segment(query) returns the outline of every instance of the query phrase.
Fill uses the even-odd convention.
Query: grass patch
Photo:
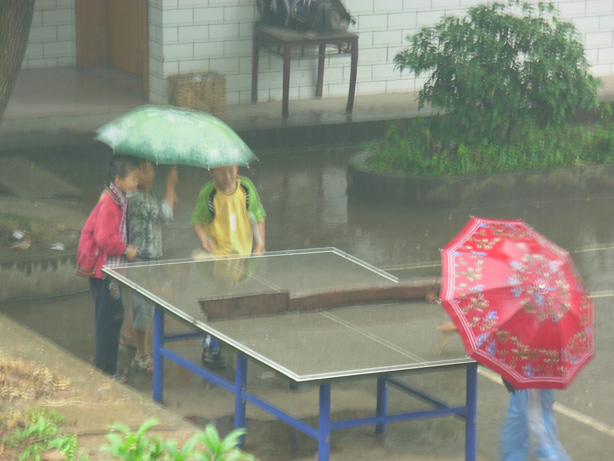
[[[3,437],[0,444],[0,454],[18,453],[18,460],[40,459],[44,452],[56,452],[63,455],[63,459],[70,461],[76,460],[83,461],[89,459],[77,452],[77,438],[75,434],[65,434],[64,429],[67,425],[63,416],[57,412],[43,408],[30,407],[22,414],[16,414],[10,415],[15,427],[8,431],[8,435]]]
[[[464,136],[461,142],[458,136],[449,134],[456,131],[449,126],[452,121],[445,115],[435,117],[415,119],[405,126],[398,124],[389,124],[387,132],[383,138],[364,144],[363,148],[369,152],[368,165],[372,170],[380,172],[396,172],[433,177],[449,177],[500,172],[589,165],[602,165],[614,162],[614,123],[611,103],[602,107],[599,120],[592,123],[569,123],[563,126],[551,126],[523,125],[516,127],[504,141],[497,137],[491,138]]]

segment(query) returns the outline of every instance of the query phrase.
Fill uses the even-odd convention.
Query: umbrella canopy
[[[469,356],[498,373],[516,388],[566,388],[578,373],[594,357],[594,306],[568,253],[550,241],[523,222],[471,218],[459,234],[441,251],[442,267],[441,302],[457,328]]]
[[[95,139],[105,143],[111,147],[115,153],[130,155],[151,160],[157,164],[187,165],[204,167],[210,169],[230,165],[247,166],[257,158],[241,138],[224,122],[208,113],[169,106],[146,105],[137,108],[102,126],[95,131]]]

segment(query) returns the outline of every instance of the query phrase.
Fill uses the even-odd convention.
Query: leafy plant
[[[492,3],[469,8],[465,17],[446,17],[433,27],[425,27],[408,39],[410,47],[396,55],[394,61],[396,68],[413,72],[418,76],[424,73],[431,73],[417,97],[421,108],[427,103],[448,113],[450,122],[447,126],[459,142],[477,136],[496,141],[508,141],[518,125],[538,124],[542,127],[565,124],[580,108],[593,109],[599,106],[596,91],[598,81],[589,74],[589,65],[573,24],[559,20],[552,4],[538,3],[537,8],[521,0],[508,0],[507,3]]]
[[[574,117],[582,111],[591,116],[599,106],[596,90],[599,81],[590,75],[583,47],[572,24],[559,20],[552,4],[537,3],[537,7],[522,0],[509,0],[505,3],[490,3],[468,9],[465,18],[447,17],[432,27],[425,27],[408,39],[411,46],[394,57],[395,66],[402,71],[409,70],[418,75],[430,73],[418,95],[419,107],[429,104],[440,110],[440,115],[414,121],[403,131],[391,124],[385,137],[365,146],[370,152],[369,164],[372,169],[432,176],[457,176],[504,171],[610,163],[614,161],[614,126],[611,104],[601,106],[601,121],[591,124],[574,124]]]
[[[147,420],[141,425],[137,431],[133,433],[129,427],[120,423],[113,423],[112,428],[117,432],[111,432],[107,434],[107,438],[110,442],[110,445],[104,445],[101,449],[118,458],[125,460],[142,460],[159,459],[163,450],[161,441],[158,437],[146,435],[147,431],[158,423],[157,419],[152,418]]]
[[[614,126],[610,105],[604,105],[600,121],[592,124],[572,124],[562,131],[553,126],[543,127],[532,125],[520,125],[512,132],[507,142],[490,140],[478,137],[468,138],[461,142],[456,142],[446,134],[442,128],[447,122],[440,117],[414,120],[406,127],[396,124],[389,124],[386,135],[381,139],[362,145],[369,153],[368,164],[371,169],[377,171],[406,173],[425,176],[459,176],[473,174],[485,174],[506,171],[614,163]]]
[[[237,448],[241,437],[246,433],[242,428],[233,431],[221,440],[215,427],[211,425],[206,426],[205,431],[199,431],[179,449],[176,441],[171,440],[165,441],[158,437],[147,434],[149,430],[159,423],[156,418],[150,418],[143,423],[134,434],[126,425],[119,423],[114,423],[112,427],[116,432],[106,434],[110,444],[101,446],[101,450],[110,454],[116,458],[126,461],[133,460],[165,460],[182,461],[190,459],[202,461],[249,461],[254,460],[253,456],[243,452]]]
[[[22,450],[19,456],[19,460],[40,459],[41,454],[47,451],[54,450],[64,454],[67,460],[84,460],[87,458],[77,455],[77,437],[73,434],[65,435],[60,433],[59,425],[63,424],[65,421],[63,416],[55,411],[33,407],[28,409],[24,415],[25,423],[25,427],[14,429],[9,436],[3,439],[2,443],[12,447],[18,447]]]

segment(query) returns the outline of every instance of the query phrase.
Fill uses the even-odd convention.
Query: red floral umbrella
[[[442,267],[441,302],[457,328],[469,356],[498,373],[516,388],[566,388],[580,371],[594,357],[594,306],[574,265],[569,254],[521,221],[512,221],[471,218],[462,231],[441,251]]]

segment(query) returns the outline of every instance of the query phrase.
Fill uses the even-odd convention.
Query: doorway
[[[128,89],[134,91],[147,98],[148,94],[148,25],[147,0],[75,0],[77,59],[77,67],[97,73],[103,78]]]

